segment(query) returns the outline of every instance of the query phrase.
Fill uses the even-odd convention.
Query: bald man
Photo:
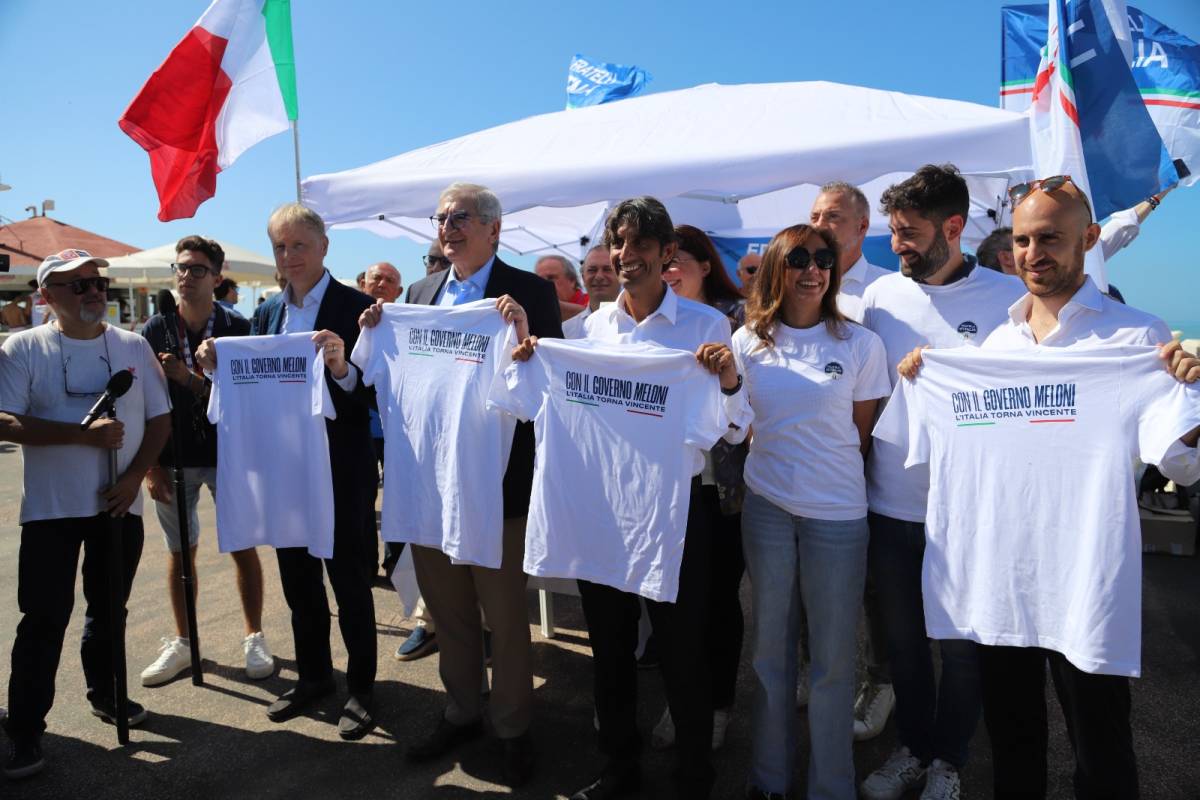
[[[388,262],[379,262],[369,267],[365,274],[363,291],[367,294],[378,300],[388,303],[395,302],[402,292],[403,288],[401,275],[397,268]]]

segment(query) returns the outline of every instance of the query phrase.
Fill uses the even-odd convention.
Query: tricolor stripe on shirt
[[[289,0],[214,0],[187,35],[179,42],[138,93],[119,121],[120,128],[149,153],[153,180],[160,200],[159,219],[163,221],[192,216],[200,204],[215,194],[217,173],[232,165],[243,152],[264,139],[287,130],[290,122],[298,117]]]

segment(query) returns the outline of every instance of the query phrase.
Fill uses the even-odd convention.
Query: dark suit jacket
[[[345,526],[353,526],[360,532],[364,526],[362,519],[368,513],[374,521],[374,499],[379,481],[370,430],[369,411],[374,402],[374,389],[363,384],[360,371],[354,391],[347,393],[335,382],[327,367],[325,377],[336,413],[336,419],[326,419],[335,501],[335,538]],[[359,335],[358,316],[374,302],[372,298],[331,278],[330,282],[318,310],[314,331],[329,329],[343,339],[349,369],[359,371],[349,358]],[[255,311],[251,321],[251,336],[282,333],[285,291],[263,302]]]
[[[531,335],[539,337],[563,338],[558,298],[552,284],[532,273],[509,266],[496,257],[484,293],[485,298],[497,298],[506,294],[511,296],[526,310]],[[504,509],[505,518],[521,517],[527,514],[532,485],[535,443],[532,423],[518,423],[513,446],[503,485]],[[411,285],[406,296],[406,302],[431,305],[448,279],[450,271],[444,270],[433,274]]]

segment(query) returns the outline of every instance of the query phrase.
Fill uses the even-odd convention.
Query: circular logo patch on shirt
[[[824,372],[829,375],[835,380],[839,379],[843,375],[844,370],[841,364],[835,361],[831,361],[824,366]]]
[[[964,321],[957,327],[957,331],[962,335],[964,339],[971,339],[975,337],[978,332],[978,328],[976,324],[970,321]]]

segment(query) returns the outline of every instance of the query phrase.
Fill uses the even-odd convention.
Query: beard
[[[920,253],[911,263],[901,258],[900,263],[900,271],[907,277],[919,282],[934,274],[946,264],[950,255],[948,243],[939,227],[935,232],[935,238],[924,253]]]
[[[107,309],[104,307],[94,310],[89,310],[85,305],[79,309],[79,317],[82,322],[90,325],[100,321],[106,317]]]
[[[1051,269],[1039,275],[1029,270],[1021,277],[1031,295],[1040,297],[1073,296],[1082,284],[1084,273],[1085,247],[1082,241],[1074,248],[1071,261],[1066,264],[1060,262]]]

